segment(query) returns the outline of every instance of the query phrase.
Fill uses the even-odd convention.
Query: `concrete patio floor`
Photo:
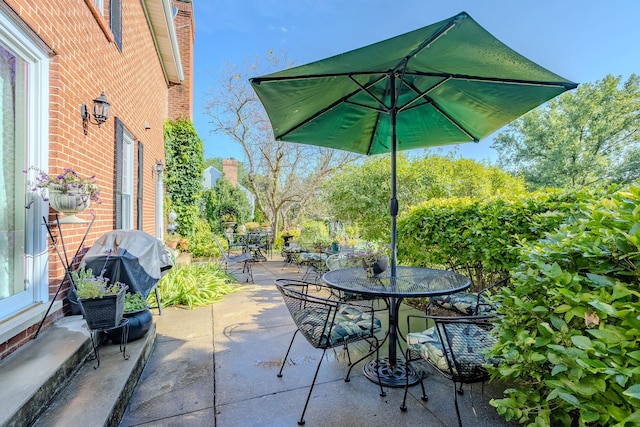
[[[280,277],[301,278],[304,272],[295,267],[283,267],[282,259],[275,255],[266,262],[257,263],[254,267],[254,283],[243,284],[237,292],[226,296],[219,302],[192,310],[177,308],[165,308],[161,316],[154,314],[157,330],[157,342],[121,422],[120,426],[208,426],[225,427],[248,426],[295,426],[299,418],[322,350],[313,349],[301,336],[297,336],[281,378],[276,376],[295,327],[274,281]],[[361,363],[353,369],[350,382],[343,381],[348,368],[345,354],[341,347],[326,353],[305,417],[306,426],[457,426],[452,383],[425,365],[421,365],[426,373],[425,384],[429,400],[423,403],[419,384],[409,388],[408,412],[400,412],[403,388],[385,388],[386,397],[379,396],[379,386],[364,377]],[[492,397],[501,397],[505,386],[497,383],[466,385],[464,394],[458,397],[464,425],[477,427],[510,425],[488,403]],[[352,361],[368,347],[360,344],[350,346]],[[400,317],[400,326],[406,323],[406,315],[414,309],[404,305]],[[238,280],[244,280],[245,275],[237,274]]]

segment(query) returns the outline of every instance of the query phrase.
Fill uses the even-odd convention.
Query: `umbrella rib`
[[[466,135],[474,142],[479,142],[479,138],[476,137],[471,134],[455,120],[438,106],[432,99],[430,103],[444,118],[445,118],[449,121],[462,132]]]
[[[360,83],[354,79],[352,75],[348,76],[351,81],[359,87],[367,94],[377,102],[383,108],[377,108],[358,103],[351,101],[347,101],[347,98],[344,98],[344,101],[352,104],[378,111],[388,113],[389,109],[385,103],[369,90],[369,88],[374,86],[385,78],[389,74],[381,76],[377,79],[369,83],[365,86]]]
[[[454,80],[462,80],[482,82],[497,83],[523,85],[557,87],[562,87],[568,90],[573,89],[579,85],[577,83],[569,82],[559,82],[511,79],[492,77],[486,77],[469,75],[440,73],[424,72],[414,72],[407,72],[405,75],[425,77],[441,77]]]
[[[285,137],[289,134],[317,118],[341,103],[348,103],[372,109],[372,110],[386,112],[386,110],[360,104],[352,101],[348,101],[349,98],[362,91],[368,94],[372,97],[385,108],[387,107],[369,91],[368,88],[376,84],[380,81],[384,79],[385,76],[381,76],[377,79],[369,83],[366,87],[362,85],[354,79],[353,79],[350,74],[348,76],[359,88],[342,97],[336,101],[324,108],[292,127],[288,130],[276,136],[277,140]]]
[[[417,96],[407,102],[401,107],[397,108],[399,113],[405,110],[408,110],[425,104],[412,105],[419,100],[424,99],[428,103],[433,103],[433,100],[427,96],[428,93],[434,90],[451,79],[449,77],[445,77],[444,79],[424,91],[421,91],[412,84],[406,81],[403,81],[404,85],[414,92]]]
[[[402,75],[406,74],[406,71],[409,60],[414,57],[423,50],[430,47],[432,43],[436,42],[438,40],[445,35],[454,27],[459,24],[462,20],[468,16],[466,13],[461,13],[450,19],[450,21],[445,24],[434,34],[429,38],[425,40],[416,48],[402,59],[395,68],[395,70],[403,69]]]

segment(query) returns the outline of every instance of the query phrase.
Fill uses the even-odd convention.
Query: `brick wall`
[[[185,118],[191,120],[193,116],[192,110],[193,100],[193,48],[195,32],[195,24],[193,14],[193,6],[191,0],[175,0],[171,3],[179,10],[174,21],[179,44],[181,60],[184,73],[184,80],[181,85],[172,86],[169,90],[169,119],[174,120]]]
[[[117,116],[136,140],[144,143],[143,188],[143,231],[155,235],[155,180],[154,167],[156,160],[164,160],[163,122],[169,115],[169,90],[140,0],[122,0],[122,52],[117,48],[109,29],[109,1],[105,0],[105,16],[95,10],[93,0],[30,0],[5,0],[55,52],[50,64],[49,170],[54,173],[70,166],[84,176],[96,175],[103,203],[90,206],[97,216],[85,243],[88,248],[98,237],[115,228],[113,207],[114,197],[115,162],[114,121]],[[99,128],[93,124],[89,124],[88,135],[84,135],[79,106],[84,103],[90,109],[94,99],[104,91],[111,105],[110,118]],[[65,245],[73,252],[80,243],[86,227],[80,225],[66,225],[63,229]],[[50,296],[54,294],[63,276],[64,271],[52,247],[50,253]],[[15,349],[17,344],[29,338],[33,331],[28,330],[0,346],[0,359]],[[137,177],[137,150],[134,146],[134,177]],[[53,313],[46,323],[52,323],[61,313]],[[61,299],[66,296],[66,288],[57,298]]]

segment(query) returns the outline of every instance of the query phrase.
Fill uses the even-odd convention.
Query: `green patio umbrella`
[[[267,111],[276,140],[315,145],[370,155],[391,152],[391,278],[396,274],[396,218],[398,211],[396,192],[396,151],[473,141],[477,142],[528,111],[577,85],[545,69],[512,50],[490,34],[463,11],[451,18],[399,36],[319,61],[251,79],[251,84]]]

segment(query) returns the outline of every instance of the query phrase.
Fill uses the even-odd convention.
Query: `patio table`
[[[390,268],[374,277],[369,277],[363,268],[345,268],[329,271],[323,275],[324,282],[331,286],[341,290],[386,299],[389,306],[388,357],[370,361],[363,368],[365,376],[373,382],[378,383],[378,370],[380,370],[380,381],[384,385],[391,387],[404,387],[408,376],[410,386],[419,383],[421,374],[415,371],[402,360],[397,358],[398,336],[398,318],[399,308],[404,298],[411,297],[428,297],[456,293],[467,289],[471,284],[470,278],[451,271],[420,267],[396,266],[396,277],[391,277]]]

